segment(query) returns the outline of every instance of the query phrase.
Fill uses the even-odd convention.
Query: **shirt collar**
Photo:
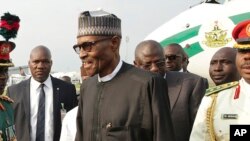
[[[180,69],[179,72],[184,72],[183,69]]]
[[[41,83],[37,81],[32,77],[31,78],[31,83],[34,87],[35,88],[39,88],[42,83]],[[49,76],[43,83],[46,87],[48,87],[52,86],[51,78],[50,75]]]
[[[250,84],[245,81],[243,77],[240,81],[241,89],[243,91],[249,92],[250,90]]]
[[[111,74],[109,74],[103,77],[100,77],[98,73],[98,82],[105,82],[109,81],[114,78],[120,69],[121,69],[122,65],[123,62],[120,60],[122,59],[120,59],[118,64]]]

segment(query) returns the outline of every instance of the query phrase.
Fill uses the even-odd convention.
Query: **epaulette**
[[[0,95],[0,99],[4,101],[6,101],[12,103],[14,102],[12,99],[5,95]]]
[[[205,96],[210,96],[212,94],[217,93],[223,90],[233,87],[238,85],[240,83],[237,81],[233,81],[235,82],[231,82],[219,85],[220,86],[215,86],[207,89],[206,92]]]

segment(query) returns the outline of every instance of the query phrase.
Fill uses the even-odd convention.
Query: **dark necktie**
[[[37,121],[36,139],[36,141],[45,141],[44,137],[45,139],[45,99],[44,84],[41,84],[40,86],[41,88],[39,98],[38,112]]]

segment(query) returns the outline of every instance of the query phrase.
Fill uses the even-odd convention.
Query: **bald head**
[[[38,46],[32,49],[30,54],[30,58],[38,53],[42,52],[48,57],[51,59],[51,53],[49,49],[45,46],[41,45]]]
[[[135,59],[138,60],[136,59],[141,59],[141,57],[145,56],[149,56],[155,54],[157,54],[157,56],[165,58],[164,57],[163,50],[161,45],[157,41],[151,40],[146,40],[141,42],[136,46],[135,53]]]
[[[65,75],[61,77],[60,78],[60,79],[66,82],[71,83],[71,77]]]
[[[238,81],[240,78],[240,77],[235,64],[235,60],[237,51],[235,49],[228,47],[224,47],[220,49],[219,49],[213,56],[210,62],[209,73],[211,78],[214,82],[217,86],[218,85],[234,81]]]
[[[165,61],[162,47],[161,47],[160,43],[157,42],[153,40],[145,40],[147,41],[142,41],[142,42],[138,44],[135,50],[135,56],[134,65],[137,67],[154,72],[159,73],[163,75],[165,74]]]
[[[229,47],[224,47],[220,49],[213,55],[212,59],[215,58],[217,58],[222,55],[225,56],[229,56],[226,58],[232,58],[230,59],[235,60],[237,51],[236,49]]]
[[[165,48],[164,46],[164,50],[169,50],[167,49],[172,50],[176,50],[176,53],[181,55],[183,57],[187,56],[186,55],[186,54],[181,45],[176,43],[170,43],[172,44],[168,44]]]

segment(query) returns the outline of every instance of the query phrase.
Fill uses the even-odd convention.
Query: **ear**
[[[121,38],[118,36],[113,36],[111,40],[111,45],[112,43],[111,47],[112,51],[117,51],[119,49]]]
[[[133,64],[134,62],[134,66],[138,67],[137,63],[134,59]]]
[[[182,61],[185,62],[186,62],[187,58],[188,57],[183,57]]]

